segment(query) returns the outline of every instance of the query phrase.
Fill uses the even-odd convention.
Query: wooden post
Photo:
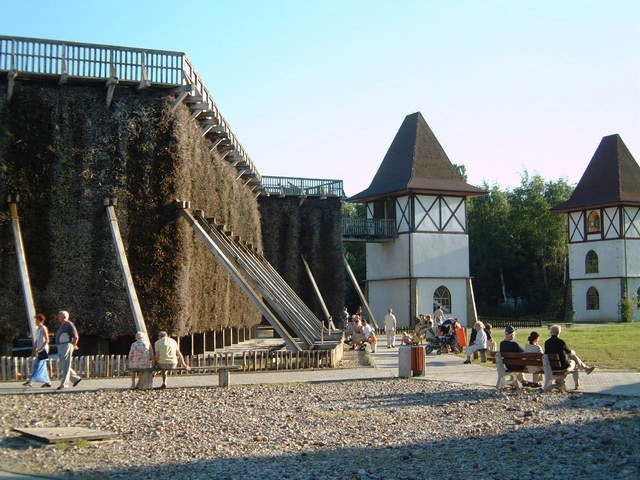
[[[30,335],[34,342],[37,328],[35,321],[35,308],[31,288],[29,275],[26,260],[26,256],[21,233],[17,207],[18,195],[11,195],[7,197],[9,207],[14,239],[19,271],[22,285],[23,294],[26,310],[28,324]]]
[[[116,255],[122,271],[128,294],[130,305],[136,326],[137,331],[147,333],[147,331],[140,305],[133,281],[117,221],[114,207],[116,203],[116,198],[109,198],[104,201],[115,248],[116,248]]]
[[[360,298],[368,313],[373,324],[376,329],[379,328],[374,316],[366,299],[348,262],[346,256],[343,256],[344,265]]]

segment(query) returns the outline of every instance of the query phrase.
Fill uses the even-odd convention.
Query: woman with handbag
[[[47,361],[49,349],[49,335],[48,330],[44,324],[46,320],[46,316],[40,313],[35,316],[35,319],[38,326],[35,334],[33,354],[36,358],[34,363],[31,377],[22,385],[31,386],[32,382],[41,382],[43,383],[42,387],[51,387],[50,379],[47,365]]]

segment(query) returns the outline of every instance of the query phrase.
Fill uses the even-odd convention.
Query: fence
[[[342,231],[343,237],[360,238],[397,238],[398,234],[396,229],[395,220],[391,219],[374,219],[352,218],[342,218]]]
[[[332,368],[332,350],[309,350],[297,352],[283,351],[253,350],[253,351],[212,353],[213,354],[185,356],[185,360],[191,367],[200,367],[230,365],[241,367],[242,371],[286,370],[328,368]],[[72,357],[72,368],[84,378],[104,378],[127,377],[131,374],[127,369],[127,355],[94,355]],[[30,377],[34,361],[33,357],[22,357],[0,356],[0,381],[24,380]],[[52,357],[47,360],[51,379],[60,378],[60,371],[58,359]]]
[[[479,320],[486,324],[489,323],[494,327],[504,327],[508,325],[511,325],[518,328],[535,327],[539,328],[543,326],[543,324],[550,324],[563,321],[558,319],[559,315],[558,312],[549,312],[547,313],[539,314],[515,317],[508,317],[484,315],[480,314],[479,316]]]
[[[117,77],[119,81],[142,84],[171,85],[179,86],[184,84],[183,61],[185,57],[184,53],[176,52],[133,48],[29,38],[0,36],[0,70],[31,75],[59,75],[62,79],[71,78],[94,80],[105,80],[111,77]]]
[[[289,177],[263,176],[262,181],[265,191],[271,195],[282,196],[309,196],[325,198],[332,197],[345,198],[342,180],[301,178]]]

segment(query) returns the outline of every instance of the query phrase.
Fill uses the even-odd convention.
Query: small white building
[[[614,134],[603,138],[569,200],[555,207],[553,211],[567,214],[568,220],[569,254],[569,275],[572,305],[576,321],[582,322],[597,321],[621,321],[620,302],[622,298],[634,299],[634,320],[640,320],[640,214],[640,168],[618,134]]]
[[[367,242],[366,258],[368,302],[375,316],[380,318],[393,307],[399,326],[408,327],[418,313],[433,313],[440,305],[447,316],[458,317],[463,326],[474,322],[476,317],[469,271],[469,255],[467,225],[467,198],[484,194],[483,190],[466,183],[451,162],[421,114],[417,112],[406,117],[397,133],[369,187],[351,198],[351,202],[365,203],[368,220],[391,223],[395,234],[383,242],[377,242],[374,234]]]

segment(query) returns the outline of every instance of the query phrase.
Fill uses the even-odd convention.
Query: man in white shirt
[[[387,341],[387,348],[395,348],[395,333],[397,326],[397,321],[392,309],[390,307],[388,311],[384,318],[384,327],[386,335]]]

